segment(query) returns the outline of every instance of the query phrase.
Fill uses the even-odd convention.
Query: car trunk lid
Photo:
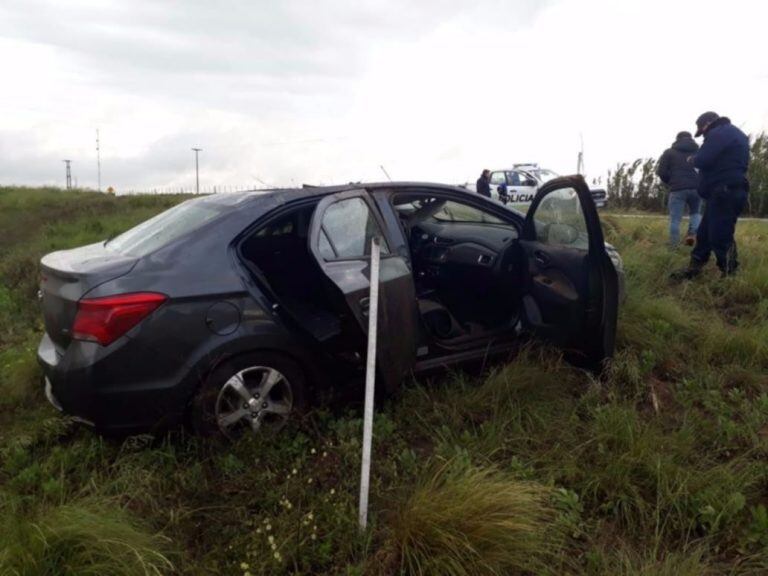
[[[124,255],[107,248],[102,242],[83,247],[50,253],[41,259],[41,281],[40,292],[46,332],[59,349],[67,348],[72,339],[71,330],[77,311],[78,302],[85,294],[98,285],[128,273],[136,263],[138,258]]]

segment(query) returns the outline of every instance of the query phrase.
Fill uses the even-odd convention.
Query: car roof
[[[516,166],[511,168],[500,168],[491,170],[492,174],[494,172],[532,172],[536,170],[530,167]]]
[[[457,186],[428,182],[404,181],[402,182],[393,182],[351,183],[343,185],[319,186],[305,185],[300,188],[281,188],[256,190],[228,193],[224,193],[206,197],[210,202],[220,205],[242,206],[254,202],[269,199],[280,204],[308,198],[320,197],[343,192],[363,189],[371,191],[386,189],[396,190],[401,189],[424,188],[467,193],[466,189]]]
[[[333,186],[315,186],[305,185],[300,188],[270,189],[215,194],[192,198],[188,202],[208,203],[217,210],[221,218],[230,219],[231,230],[242,230],[256,219],[284,205],[313,199],[319,200],[331,194],[362,189],[372,192],[379,190],[410,192],[420,190],[442,191],[457,194],[474,196],[477,201],[486,199],[465,188],[457,186],[430,182],[404,181],[402,182],[386,182],[356,183]],[[509,206],[503,206],[508,212],[512,212],[517,218],[525,218],[524,214]]]

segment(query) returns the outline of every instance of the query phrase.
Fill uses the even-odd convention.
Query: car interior
[[[325,289],[327,280],[308,248],[309,227],[316,205],[312,203],[283,214],[271,220],[246,238],[238,247],[241,257],[253,273],[254,267],[261,281],[277,296],[284,307],[295,317],[297,321],[320,341],[325,341],[339,334],[341,328],[340,321],[331,304],[331,296]]]
[[[410,247],[417,296],[422,317],[431,334],[441,340],[467,339],[514,327],[518,319],[522,285],[513,242],[520,235],[516,225],[468,204],[426,193],[397,194],[392,200]]]
[[[509,248],[520,234],[517,226],[471,205],[425,193],[415,192],[395,195],[392,202],[410,246],[416,295],[424,325],[433,338],[450,341],[472,339],[489,333],[512,329],[519,319],[522,285],[518,266],[513,263],[517,251]],[[242,259],[257,270],[261,279],[300,323],[322,342],[340,333],[342,319],[334,312],[333,291],[329,290],[323,272],[308,249],[308,235],[315,204],[303,206],[269,221],[241,242],[239,249]]]

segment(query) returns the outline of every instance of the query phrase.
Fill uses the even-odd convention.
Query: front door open
[[[378,214],[365,190],[354,190],[331,195],[322,199],[315,210],[310,227],[309,248],[332,287],[338,291],[341,312],[354,318],[353,337],[364,351],[368,325],[371,239],[375,236],[381,237],[381,249],[377,360],[378,368],[377,373],[382,380],[384,390],[391,393],[396,390],[404,375],[412,368],[415,358],[419,325],[418,310],[413,279],[408,264],[402,256],[390,253]]]
[[[555,179],[542,186],[536,195],[527,214],[520,243],[525,257],[525,285],[523,301],[524,318],[528,327],[537,335],[563,348],[573,362],[598,370],[605,359],[611,357],[614,350],[618,300],[618,283],[617,274],[606,251],[598,214],[586,183],[580,175]]]

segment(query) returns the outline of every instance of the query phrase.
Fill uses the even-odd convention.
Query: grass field
[[[721,282],[713,268],[698,282],[670,285],[667,273],[686,262],[685,252],[668,252],[664,220],[603,217],[606,236],[624,255],[629,296],[620,314],[618,354],[604,378],[599,381],[562,363],[555,352],[535,346],[482,374],[450,374],[434,381],[413,383],[381,409],[375,421],[371,532],[361,537],[355,528],[361,425],[360,407],[318,407],[275,442],[246,439],[232,446],[179,433],[160,438],[137,436],[121,440],[102,438],[56,414],[46,403],[34,354],[42,329],[36,298],[39,256],[52,250],[85,244],[114,234],[181,200],[177,197],[120,197],[35,189],[0,189],[0,575],[247,574],[419,574],[754,575],[768,573],[768,340],[768,224],[748,221],[738,228],[743,273]]]

